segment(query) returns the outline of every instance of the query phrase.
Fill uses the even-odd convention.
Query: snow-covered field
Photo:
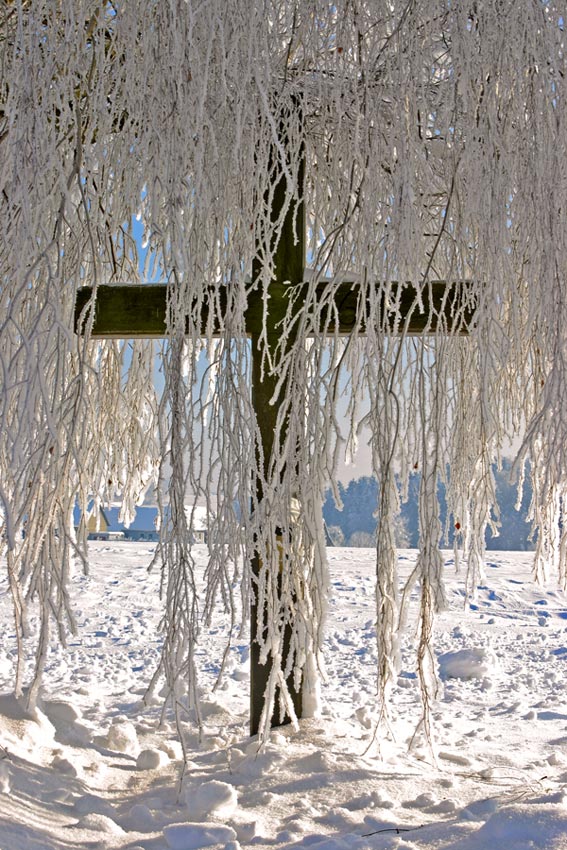
[[[48,656],[41,710],[30,719],[10,695],[15,644],[6,579],[0,582],[0,850],[69,850],[73,848],[183,850],[208,846],[230,850],[240,847],[345,850],[400,848],[407,850],[566,850],[567,840],[567,598],[553,587],[539,588],[530,581],[530,554],[488,552],[487,577],[475,600],[465,606],[462,577],[453,575],[451,555],[447,553],[449,609],[438,617],[435,640],[441,678],[438,701],[434,707],[436,765],[426,750],[408,753],[408,744],[420,716],[419,694],[413,667],[411,624],[403,640],[403,668],[393,695],[392,738],[373,742],[375,667],[373,595],[373,553],[367,550],[329,549],[332,589],[326,644],[328,681],[324,688],[324,712],[320,718],[302,721],[300,734],[287,727],[276,731],[263,752],[247,737],[248,649],[244,638],[234,639],[224,683],[213,693],[225,634],[220,625],[204,636],[202,647],[204,738],[186,726],[187,766],[181,782],[181,748],[169,719],[160,723],[160,706],[144,707],[141,697],[160,653],[158,575],[146,571],[153,549],[147,544],[99,542],[91,545],[92,574],[74,578],[79,633],[63,651],[54,641]],[[416,553],[401,552],[402,567],[409,569]]]

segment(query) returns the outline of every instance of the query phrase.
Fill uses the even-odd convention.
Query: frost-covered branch
[[[320,512],[321,490],[334,477],[343,447],[354,448],[366,398],[374,471],[380,479],[377,590],[380,688],[387,690],[396,669],[397,580],[392,528],[397,508],[393,475],[406,485],[414,469],[422,471],[419,669],[428,675],[432,613],[441,598],[437,481],[446,478],[452,519],[473,575],[481,567],[484,530],[494,522],[491,463],[512,436],[523,438],[517,467],[532,469],[538,574],[553,566],[566,583],[565,492],[567,445],[564,269],[567,256],[563,219],[567,203],[564,13],[558,4],[519,0],[508,15],[499,0],[449,4],[443,0],[393,0],[389,3],[311,0],[305,2],[103,3],[98,0],[12,0],[0,14],[0,499],[19,647],[26,631],[26,609],[37,602],[42,612],[37,674],[50,622],[73,625],[68,586],[73,563],[86,564],[84,528],[72,529],[75,502],[86,512],[119,495],[127,520],[149,487],[157,486],[162,518],[161,560],[165,598],[163,674],[176,701],[197,696],[195,653],[201,622],[211,620],[219,603],[237,624],[237,590],[269,607],[268,629],[260,649],[277,660],[272,679],[285,703],[287,676],[299,683],[319,666],[327,581]],[[154,392],[155,354],[152,342],[93,341],[90,336],[97,285],[159,279],[170,284],[162,400]],[[308,276],[297,288],[286,319],[268,333],[277,246],[288,214],[297,219],[300,202],[306,215]],[[249,391],[251,360],[247,312],[253,302],[262,325],[254,331],[264,378],[278,389],[274,447],[266,457]],[[188,536],[191,506],[204,499],[211,519],[211,557],[205,576],[196,576]],[[356,279],[360,294],[349,338],[338,335],[339,285]],[[426,306],[433,279],[460,286],[451,321]],[[411,338],[398,284],[410,281],[417,287],[410,314],[426,313],[426,335]],[[73,335],[76,290],[86,283],[95,287],[82,338]],[[285,200],[275,216],[273,193],[284,180]],[[249,565],[255,552],[266,566],[256,579]],[[290,635],[288,655],[280,653],[285,628]],[[469,336],[459,335],[473,309]],[[266,718],[277,689],[269,687]]]

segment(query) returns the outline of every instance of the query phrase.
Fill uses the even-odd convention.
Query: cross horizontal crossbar
[[[386,327],[394,333],[405,329],[408,334],[434,333],[438,330],[449,333],[467,334],[474,319],[474,309],[469,306],[462,307],[467,291],[467,283],[435,281],[424,286],[419,301],[417,288],[412,284],[392,284],[388,304],[382,295],[378,322],[386,322]],[[167,334],[166,324],[168,284],[108,284],[97,287],[92,338],[164,338]],[[316,300],[325,305],[320,309],[319,332],[349,334],[356,328],[363,333],[365,319],[369,314],[369,293],[360,283],[345,281],[336,286],[330,304],[325,301],[329,282],[323,281],[316,286]],[[251,290],[245,315],[245,324],[247,335],[261,335],[264,318],[262,299],[255,290]],[[85,308],[92,297],[92,287],[83,287],[78,290],[75,307],[75,332],[83,334],[87,319]],[[213,318],[213,334],[221,334],[222,322],[227,312],[227,286],[214,291],[216,308]],[[206,336],[209,329],[209,305],[205,298],[200,311],[201,323],[200,334]],[[189,309],[186,321],[186,333],[190,331],[191,318]],[[363,297],[367,304],[360,304]]]

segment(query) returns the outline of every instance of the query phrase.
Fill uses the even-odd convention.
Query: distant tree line
[[[342,511],[337,509],[330,488],[326,493],[323,508],[323,515],[331,541],[338,546],[371,547],[376,542],[377,508],[379,501],[379,484],[374,477],[364,476],[353,480],[346,485],[339,483],[338,487],[343,506]],[[504,459],[501,469],[493,468],[500,525],[498,537],[487,531],[486,544],[489,550],[529,550],[534,548],[534,542],[530,538],[531,528],[527,518],[532,493],[528,475],[524,486],[523,497],[519,510],[516,510],[517,488],[510,480],[511,462]],[[414,548],[418,546],[419,535],[418,512],[418,496],[421,476],[417,473],[411,477],[408,500],[403,504],[396,522],[396,544],[403,548]],[[444,485],[439,483],[439,492],[442,526],[449,529],[443,544],[450,547],[453,543],[453,523],[447,524],[447,510]]]

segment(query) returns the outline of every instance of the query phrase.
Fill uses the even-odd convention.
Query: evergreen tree
[[[368,475],[350,481],[346,487],[339,483],[339,488],[343,502],[343,511],[337,509],[329,489],[326,493],[323,508],[323,514],[326,524],[339,529],[349,546],[374,546],[377,522],[376,510],[379,503],[379,486],[377,480]],[[504,459],[500,468],[494,467],[498,513],[500,526],[498,535],[493,535],[487,530],[486,545],[488,550],[527,550],[535,548],[530,538],[531,530],[527,517],[532,494],[531,479],[526,477],[520,507],[516,508],[518,496],[517,486],[511,477],[512,463],[509,459]],[[418,472],[410,477],[407,501],[402,504],[396,523],[396,545],[402,548],[418,548],[419,541],[418,497],[421,477]],[[447,508],[444,485],[440,481],[438,489],[441,523],[447,533],[441,544],[448,547],[453,545],[454,529],[451,519],[447,517]],[[336,532],[334,538],[338,539]]]

